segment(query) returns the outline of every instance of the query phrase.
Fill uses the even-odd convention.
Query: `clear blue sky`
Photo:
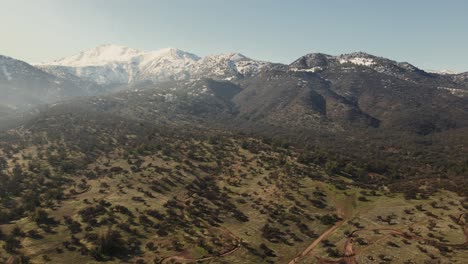
[[[468,0],[324,0],[184,0],[131,0],[0,0],[0,53],[31,62],[48,61],[57,58],[74,54],[82,50],[106,43],[118,44],[145,50],[152,50],[167,47],[176,47],[202,56],[217,53],[237,51],[255,59],[287,63],[307,53],[321,52],[333,55],[356,51],[363,51],[401,61],[407,61],[425,69],[449,69],[468,72]]]

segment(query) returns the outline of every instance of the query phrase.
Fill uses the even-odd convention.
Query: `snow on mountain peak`
[[[215,55],[211,55],[201,58],[196,55],[174,48],[166,48],[154,51],[145,52],[122,46],[109,44],[105,44],[92,49],[87,50],[75,55],[57,60],[52,62],[39,65],[41,67],[52,69],[52,71],[64,71],[101,84],[122,83],[127,83],[135,81],[151,80],[156,81],[178,80],[190,78],[212,77],[219,78],[237,77],[255,74],[267,63],[253,60],[239,53],[228,53]]]
[[[459,72],[447,69],[443,69],[445,70],[426,70],[428,71],[426,72],[433,73],[444,75],[454,75],[459,74]]]
[[[42,65],[55,66],[80,67],[95,66],[101,66],[109,64],[122,63],[135,63],[135,61],[146,61],[161,58],[165,58],[168,60],[174,59],[178,60],[180,59],[199,60],[199,57],[193,54],[174,48],[166,48],[154,51],[145,52],[135,49],[123,46],[111,44],[104,44],[99,46],[79,53],[75,55],[59,59],[52,62],[42,64]]]
[[[168,58],[181,59],[189,59],[195,61],[199,60],[200,59],[197,55],[189,53],[179,49],[175,48],[165,48],[159,50],[141,53],[140,56],[142,56],[150,58],[164,57]]]
[[[223,77],[230,80],[236,78],[240,75],[245,76],[249,76],[257,74],[265,65],[269,64],[268,62],[258,61],[249,58],[239,53],[225,53],[221,54],[211,55],[202,58],[197,64],[194,70],[195,73],[202,76],[208,74],[218,77]]]
[[[224,61],[228,60],[229,61],[235,61],[246,60],[250,60],[250,59],[243,55],[239,53],[222,53],[220,54],[216,54],[208,55],[202,58],[202,60],[209,60]]]
[[[375,64],[374,60],[372,59],[360,57],[355,57],[357,58],[343,59],[339,59],[339,61],[341,64],[348,63],[356,64],[357,65],[370,66],[374,64]]]
[[[376,64],[375,59],[375,57],[369,54],[362,52],[356,52],[354,53],[346,54],[338,56],[338,59],[339,63],[343,64],[348,63],[365,66],[371,66],[375,64]]]
[[[118,62],[127,61],[136,56],[142,53],[141,51],[134,49],[128,47],[110,44],[105,44],[94,48],[84,51],[72,56],[63,58],[49,63],[45,63],[44,65],[67,66],[80,67],[89,66],[93,66],[102,65],[114,62]]]

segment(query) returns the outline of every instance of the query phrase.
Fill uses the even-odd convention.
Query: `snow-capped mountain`
[[[258,120],[273,125],[316,127],[333,130],[340,130],[349,125],[380,127],[404,127],[424,134],[437,129],[443,130],[461,122],[464,117],[468,87],[468,74],[444,75],[426,72],[406,62],[399,62],[361,52],[333,56],[319,53],[307,54],[288,65],[257,61],[238,53],[212,55],[201,58],[193,54],[172,48],[146,52],[115,45],[103,45],[76,55],[33,67],[29,64],[6,57],[0,57],[0,105],[5,113],[11,112],[10,108],[19,106],[55,102],[74,97],[103,94],[112,97],[115,91],[123,91],[120,97],[105,106],[122,105],[121,111],[131,113],[137,109],[135,116],[154,115],[155,120],[161,113],[167,113],[166,117],[185,116],[189,121],[192,113],[201,118],[224,118],[223,112],[232,117]],[[436,108],[438,118],[434,119],[428,114]],[[131,109],[124,108],[130,103],[126,98],[132,98]],[[146,107],[140,107],[139,101],[147,102]],[[103,98],[94,98],[93,105]],[[452,108],[442,111],[448,104]]]
[[[128,61],[142,53],[138,50],[126,47],[113,45],[109,44],[105,44],[92,49],[87,50],[80,53],[72,56],[59,59],[54,61],[50,63],[46,63],[45,65],[68,66],[77,67],[94,66],[105,65],[111,63]]]
[[[231,79],[255,74],[268,63],[252,60],[239,53],[212,55],[201,58],[191,53],[173,48],[168,48],[155,51],[145,52],[122,46],[106,44],[80,53],[75,55],[50,62],[37,65],[37,66],[50,72],[66,74],[72,74],[90,81],[93,81],[99,84],[124,84],[139,81],[151,80],[157,82],[189,79],[194,78],[208,77],[218,79]]]
[[[254,76],[264,67],[270,63],[253,60],[239,53],[226,53],[228,54],[213,55],[207,56],[198,61],[191,70],[192,76],[196,78],[209,77],[216,79],[228,79],[228,80],[245,76]]]
[[[116,45],[103,45],[72,56],[34,66],[8,57],[0,57],[0,104],[12,107],[60,101],[71,97],[97,95],[146,85],[157,86],[164,82],[175,82],[179,84],[200,79],[231,81],[236,85],[241,84],[244,88],[250,83],[259,80],[254,86],[263,87],[266,81],[276,80],[280,75],[291,76],[312,75],[320,77],[320,82],[325,80],[335,87],[334,93],[356,104],[362,89],[372,87],[372,91],[382,88],[382,93],[395,88],[390,87],[414,86],[425,87],[431,91],[444,92],[464,98],[468,87],[468,78],[466,74],[444,75],[426,72],[406,62],[399,62],[361,52],[333,56],[320,53],[307,54],[288,65],[253,60],[239,53],[231,53],[206,56],[202,58],[188,52],[173,48],[147,52]],[[271,90],[267,89],[264,96],[270,96]],[[286,84],[295,86],[286,82],[277,84],[282,87]],[[303,84],[304,78],[297,82]],[[259,102],[265,98],[258,98]]]
[[[141,79],[164,78],[168,76],[172,77],[176,80],[178,76],[185,77],[185,72],[184,67],[198,60],[197,56],[175,49],[165,49],[153,52],[143,52],[126,47],[114,45],[103,45],[98,47],[85,51],[73,56],[64,58],[48,63],[38,65],[38,67],[58,73],[60,72],[74,75],[99,84],[120,84],[129,83],[137,79]]]
[[[426,79],[432,75],[444,75],[439,73],[426,72],[406,62],[399,62],[361,52],[346,54],[335,56],[319,53],[308,54],[300,58],[289,65],[278,65],[268,62],[254,60],[238,53],[229,53],[200,57],[191,53],[174,48],[167,48],[155,51],[142,51],[118,45],[106,44],[87,50],[75,55],[50,62],[35,65],[41,69],[57,76],[75,76],[80,79],[96,83],[100,85],[122,85],[150,80],[156,83],[161,82],[205,78],[210,78],[218,80],[232,80],[257,75],[262,69],[276,67],[287,68],[291,71],[308,72],[320,72],[327,69],[350,71],[369,69],[379,73],[392,76],[404,80],[415,82]]]

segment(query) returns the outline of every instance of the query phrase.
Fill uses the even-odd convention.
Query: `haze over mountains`
[[[99,98],[101,104],[107,100],[118,100],[119,104],[114,104],[105,110],[121,112],[125,108],[137,109],[157,120],[174,116],[188,120],[197,117],[209,122],[215,117],[228,123],[235,121],[243,124],[254,123],[285,127],[295,127],[331,131],[342,130],[348,127],[379,127],[405,130],[423,134],[466,126],[468,80],[467,73],[455,74],[438,74],[426,72],[406,62],[398,62],[360,52],[335,56],[318,53],[307,54],[288,65],[253,60],[239,53],[212,55],[201,58],[193,54],[173,48],[147,52],[116,45],[102,45],[72,56],[33,66],[8,57],[0,57],[0,89],[3,95],[0,101],[4,113],[17,108],[23,109],[41,104],[61,101],[77,97],[111,95]],[[134,112],[127,109],[126,114],[135,116]],[[158,114],[163,110],[168,113],[164,116]],[[130,105],[129,98],[134,99]]]
[[[40,69],[24,62],[5,56],[0,56],[0,90],[2,94],[0,98],[0,104],[13,108],[31,105],[36,105],[40,103],[56,101],[77,96],[96,94],[100,88],[94,83],[85,81],[75,76],[61,76],[48,74]]]
[[[155,51],[145,52],[122,46],[108,44],[87,50],[75,55],[50,62],[34,65],[38,68],[58,78],[67,79],[78,81],[76,77],[102,85],[133,83],[150,80],[156,82],[202,78],[208,78],[232,80],[237,78],[254,76],[265,68],[270,69],[280,66],[284,69],[314,72],[325,69],[328,64],[351,64],[368,67],[378,72],[401,77],[407,72],[417,72],[422,73],[425,72],[407,63],[401,63],[363,53],[355,53],[338,56],[331,56],[323,54],[309,54],[292,63],[287,69],[285,65],[253,60],[239,53],[231,53],[215,55],[211,55],[201,58],[194,54],[173,48],[168,48]],[[16,79],[21,79],[16,65],[11,64],[11,59],[8,65],[6,57],[2,57],[2,67],[3,79],[10,81],[12,72]],[[442,73],[451,76],[446,79],[453,79],[463,82],[462,76],[467,73],[457,74]],[[25,73],[31,75],[34,73]]]

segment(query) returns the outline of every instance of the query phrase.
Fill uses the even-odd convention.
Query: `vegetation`
[[[400,170],[395,171],[390,162],[381,167],[350,158],[346,153],[338,155],[331,151],[324,151],[322,146],[300,146],[281,137],[264,137],[239,133],[231,133],[182,125],[172,126],[154,125],[143,121],[81,111],[50,113],[20,128],[0,134],[0,246],[1,263],[86,263],[101,262],[124,263],[168,263],[194,259],[215,259],[220,263],[287,263],[328,229],[337,228],[316,248],[323,258],[342,258],[344,253],[341,247],[357,228],[360,247],[375,246],[369,253],[372,258],[383,260],[405,255],[409,247],[420,252],[417,260],[440,259],[448,262],[463,259],[465,238],[458,228],[465,223],[457,217],[465,213],[466,203],[461,185],[450,189],[460,193],[447,192],[441,195],[428,179],[423,185],[417,175],[424,170],[416,162],[414,167],[417,173],[408,178],[415,183],[410,187],[404,173],[406,166],[402,161]],[[382,238],[386,231],[390,227],[403,232],[376,246],[374,242]],[[458,175],[448,175],[438,183],[462,184]],[[425,244],[419,243],[415,236],[427,239]],[[405,193],[406,198],[394,191],[394,187]],[[307,257],[300,260],[309,263]]]

